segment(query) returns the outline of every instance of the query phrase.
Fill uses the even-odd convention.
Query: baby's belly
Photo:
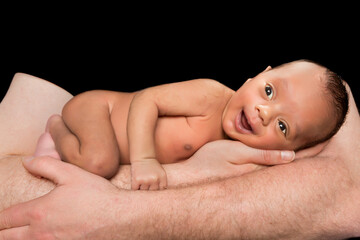
[[[158,120],[155,132],[155,138],[156,158],[161,163],[174,163],[179,161],[188,159],[191,156],[202,146],[208,142],[211,141],[222,138],[221,124],[220,119],[218,121],[210,120],[205,120],[200,117],[194,117],[190,118],[182,117],[161,117]],[[129,155],[127,134],[126,130],[128,110],[133,94],[126,94],[118,94],[118,100],[121,104],[116,105],[119,107],[113,109],[111,119],[119,146],[120,154],[120,160],[121,164],[130,164]]]
[[[202,133],[201,129],[195,128],[195,130],[190,127],[186,118],[184,117],[167,117],[163,118],[159,118],[155,132],[155,138],[156,158],[161,163],[174,163],[179,161],[188,159],[191,156],[203,145],[211,140],[207,133]],[[117,132],[117,138],[120,150],[120,160],[121,164],[130,164],[126,128],[124,125],[120,127],[116,126],[114,127]]]

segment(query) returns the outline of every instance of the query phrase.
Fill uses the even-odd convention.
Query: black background
[[[47,80],[56,84],[74,94],[93,89],[104,89],[122,91],[133,91],[158,84],[200,78],[212,78],[221,82],[235,90],[239,88],[246,79],[254,76],[269,65],[274,66],[287,62],[304,58],[319,62],[336,72],[349,83],[359,105],[358,71],[360,59],[359,36],[350,24],[356,23],[356,19],[331,20],[335,15],[329,14],[330,20],[322,18],[306,22],[302,20],[309,13],[305,12],[297,16],[290,13],[273,22],[273,14],[267,14],[266,18],[255,24],[251,18],[264,16],[256,11],[254,16],[242,16],[243,12],[234,13],[221,10],[221,16],[213,9],[211,13],[205,11],[176,14],[170,11],[162,15],[158,15],[150,11],[145,14],[135,9],[136,15],[123,15],[127,9],[117,12],[104,10],[93,10],[80,18],[77,11],[64,12],[59,15],[52,12],[38,16],[29,15],[17,24],[3,31],[0,58],[0,97],[4,96],[13,76],[17,72],[24,72]],[[97,15],[99,11],[106,15]]]
[[[299,2],[292,6],[288,5],[275,6],[273,2],[260,3],[256,1],[254,6],[242,6],[237,2],[233,5],[219,6],[216,1],[210,7],[208,2],[198,6],[175,3],[177,5],[133,2],[135,6],[125,6],[117,2],[114,6],[103,4],[99,7],[99,2],[89,3],[79,6],[67,5],[56,2],[53,6],[45,5],[34,6],[34,2],[2,6],[0,17],[1,22],[0,39],[0,100],[4,96],[15,72],[24,72],[47,80],[56,84],[74,94],[93,89],[105,89],[121,91],[133,91],[158,84],[200,78],[213,78],[235,89],[239,88],[246,79],[254,76],[269,65],[274,66],[287,62],[303,58],[316,61],[330,68],[344,78],[350,85],[358,106],[360,95],[358,80],[359,73],[360,45],[358,30],[359,17],[358,8],[347,3],[343,6],[340,2],[327,3],[316,8],[311,3]]]

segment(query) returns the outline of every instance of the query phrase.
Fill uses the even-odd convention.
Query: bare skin
[[[36,145],[37,140],[42,134],[45,128],[49,116],[61,113],[63,107],[73,96],[64,90],[44,80],[26,74],[18,73],[14,77],[7,94],[0,105],[0,128],[2,133],[0,136],[1,153],[0,158],[0,186],[0,210],[15,204],[30,200],[44,195],[52,190],[55,186],[52,182],[42,178],[37,178],[30,174],[23,168],[21,160],[25,157],[33,155]],[[171,166],[167,165],[164,166],[168,177],[168,187],[172,188],[206,182],[243,174],[247,172],[261,168],[261,165],[246,163],[271,164],[276,164],[288,162],[292,160],[292,156],[281,156],[279,151],[268,151],[265,153],[259,150],[249,148],[241,144],[235,148],[232,144],[224,144],[223,148],[230,148],[226,152],[234,150],[229,162],[223,161],[219,156],[212,164],[208,164],[198,169],[191,169],[190,165],[181,169],[178,165]],[[130,177],[131,175],[129,166],[123,165],[111,180],[112,183],[119,188],[131,189],[131,184]],[[47,150],[47,144],[43,150],[48,156],[54,153],[52,144]]]
[[[24,166],[35,175],[40,175],[52,180],[58,186],[45,196],[29,202],[12,207],[0,213],[0,239],[153,239],[165,238],[170,239],[312,239],[343,239],[360,235],[360,208],[358,202],[360,195],[360,151],[358,141],[360,137],[360,117],[354,101],[350,94],[350,111],[345,124],[316,157],[309,157],[314,153],[303,152],[302,158],[292,163],[263,169],[243,176],[190,187],[160,191],[122,191],[115,188],[104,179],[66,163],[47,157],[42,157],[24,162]],[[204,146],[206,151],[199,151],[188,161],[181,163],[168,165],[170,169],[177,166],[195,170],[196,163],[203,167],[205,162],[215,158],[214,153],[224,149],[217,141]],[[241,156],[248,152],[243,148]],[[73,201],[75,192],[77,201]]]
[[[58,115],[50,118],[47,130],[53,138],[61,159],[72,163],[98,175],[110,178],[117,172],[119,164],[132,164],[132,189],[151,190],[164,189],[167,185],[167,176],[161,164],[179,162],[187,159],[206,143],[217,140],[230,138],[257,148],[294,150],[317,136],[330,132],[335,122],[327,118],[329,109],[325,99],[321,94],[323,85],[321,79],[325,69],[312,63],[304,62],[296,62],[274,69],[268,68],[253,79],[249,80],[236,92],[214,80],[201,79],[152,87],[136,93],[126,93],[106,91],[93,91],[80,94],[67,103],[62,112],[62,117]],[[36,156],[47,154],[41,149],[51,145],[46,139],[52,140],[47,132],[40,140]],[[49,153],[50,156],[56,157],[56,153]],[[312,108],[307,108],[311,104]]]
[[[0,189],[0,210],[17,202],[29,200],[37,195],[39,196],[50,191],[54,186],[51,182],[36,178],[28,174],[22,166],[21,162],[22,156],[30,156],[34,153],[37,141],[39,137],[43,132],[48,118],[53,114],[61,113],[64,104],[72,98],[72,95],[64,90],[59,90],[60,88],[51,83],[36,77],[21,73],[17,73],[14,77],[7,93],[0,105],[0,130],[2,133],[0,136],[1,149],[0,147],[0,182],[2,183]]]

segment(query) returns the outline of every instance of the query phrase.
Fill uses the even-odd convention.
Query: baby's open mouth
[[[253,130],[244,111],[241,111],[236,118],[236,128],[238,132],[245,134],[249,134],[253,133]]]
[[[241,118],[241,123],[244,128],[249,131],[252,131],[252,128],[248,121],[248,120],[244,111],[242,111]]]

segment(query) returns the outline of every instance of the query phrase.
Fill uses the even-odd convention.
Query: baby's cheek
[[[257,136],[251,135],[253,136],[245,136],[242,138],[242,142],[247,145],[254,148],[265,149],[282,149],[283,147],[281,143],[275,138],[268,136]]]
[[[223,125],[225,131],[229,131],[234,130],[234,125],[232,121],[228,120],[226,120]]]
[[[234,123],[233,122],[229,120],[225,120],[223,123],[223,129],[226,135],[233,139],[236,138],[237,134],[236,130],[235,129]]]

